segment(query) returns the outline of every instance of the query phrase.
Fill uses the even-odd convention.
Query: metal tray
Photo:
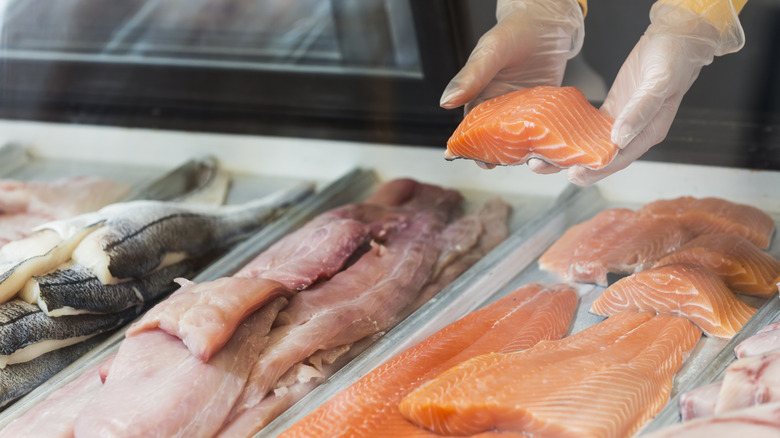
[[[213,280],[220,277],[232,275],[268,246],[321,212],[339,205],[362,200],[371,193],[381,181],[373,170],[355,169],[328,185],[316,194],[292,209],[278,220],[232,250],[193,279],[197,282]],[[13,404],[0,414],[0,429],[24,413],[51,393],[74,379],[84,371],[92,367],[117,350],[125,335],[123,328],[41,386]],[[513,232],[510,241],[524,240],[526,236],[521,232],[530,222],[544,222],[547,209],[560,203],[560,199],[567,198],[578,190],[572,187],[557,198],[553,197],[523,194],[505,194],[501,196],[514,207],[508,225]],[[457,294],[461,283],[470,284],[480,281],[483,271],[479,263],[441,293]],[[480,190],[463,190],[466,199],[465,208],[468,212],[495,194]],[[381,339],[379,344],[369,349],[367,353],[381,351],[392,339],[387,340]],[[497,249],[507,247],[505,243]]]
[[[281,237],[297,228],[319,213],[336,206],[366,196],[366,189],[376,185],[376,175],[371,170],[355,169],[323,188],[286,212],[278,219],[235,247],[222,257],[199,273],[193,280],[199,282],[207,281],[233,274],[256,255]],[[84,355],[34,390],[12,404],[0,414],[0,429],[44,399],[52,392],[70,382],[86,370],[92,367],[117,350],[124,337],[124,332],[131,323],[125,325]]]

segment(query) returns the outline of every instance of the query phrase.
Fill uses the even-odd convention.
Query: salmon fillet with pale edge
[[[337,395],[282,434],[283,438],[310,437],[432,437],[437,436],[406,421],[398,411],[398,401],[426,380],[469,358],[489,352],[516,351],[530,347],[542,339],[557,339],[564,335],[577,306],[577,295],[569,285],[532,283],[513,292],[482,309],[471,313],[451,324],[377,368],[357,382]],[[507,436],[497,433],[493,436]]]
[[[605,209],[589,220],[570,227],[539,259],[540,268],[558,275],[564,280],[607,285],[607,272],[627,274],[650,268],[655,262],[669,253],[678,249],[693,236],[674,219],[639,217],[633,210],[622,208]]]
[[[700,198],[686,196],[673,199],[655,201],[645,205],[636,212],[641,215],[656,217],[666,217],[676,219],[696,235],[723,233],[721,234],[735,234],[745,237],[762,249],[768,249],[775,226],[775,223],[771,216],[759,209],[749,205],[732,202],[724,199],[712,197]]]
[[[538,158],[560,167],[580,165],[597,170],[609,164],[619,149],[611,140],[611,132],[614,121],[591,105],[580,91],[573,87],[538,86],[533,88],[514,91],[483,102],[470,111],[447,142],[446,159],[465,158],[498,165],[522,165],[530,158]]]
[[[681,249],[670,254],[657,262],[656,266],[677,263],[686,263],[698,265],[706,268],[716,274],[733,290],[739,293],[767,298],[777,291],[777,283],[780,278],[780,262],[770,255],[764,252],[750,241],[739,235],[721,234],[707,234],[696,238],[684,245]]]
[[[619,312],[641,310],[672,314],[686,317],[693,321],[708,335],[723,339],[730,339],[750,319],[757,309],[750,307],[736,297],[719,277],[705,268],[688,264],[672,264],[633,274],[618,281],[604,291],[594,302],[591,307],[591,312],[600,315],[611,315]]]
[[[698,341],[702,331],[685,318],[648,312],[622,312],[602,322],[561,340],[539,342],[536,346],[522,352],[481,355],[452,368],[418,388],[404,399],[399,406],[402,415],[416,424],[439,433],[463,435],[489,430],[522,432],[530,436],[623,438],[632,436],[667,403],[674,375],[679,370],[685,357]]]

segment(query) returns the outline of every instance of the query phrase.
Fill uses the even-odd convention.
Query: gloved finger
[[[527,162],[528,167],[534,172],[540,174],[551,174],[558,173],[562,168],[555,166],[540,159],[534,158],[530,158]]]
[[[585,186],[590,185],[616,172],[625,168],[635,161],[643,152],[635,155],[627,148],[618,153],[609,165],[602,169],[595,170],[586,168],[582,166],[574,166],[567,169],[567,179],[572,183],[581,186]]]
[[[663,140],[667,135],[683,97],[677,95],[663,104],[661,109],[654,120],[648,125],[646,129],[634,138],[631,143],[618,153],[610,164],[601,169],[594,170],[579,166],[574,166],[567,169],[567,179],[572,183],[583,186],[592,184],[614,173],[624,169],[645,153],[651,147]]]
[[[667,97],[661,92],[652,88],[643,88],[634,92],[631,98],[615,120],[612,131],[611,136],[612,141],[618,145],[621,149],[625,149],[634,139],[638,135],[648,126],[661,109]]]
[[[505,31],[499,23],[481,37],[464,66],[445,88],[440,99],[440,106],[449,110],[463,105],[473,99],[493,79],[497,72],[501,70],[508,58],[506,51],[508,38],[504,35]]]
[[[486,100],[517,90],[518,86],[513,83],[506,82],[495,79],[482,89],[482,90],[477,96],[467,102],[464,106],[464,114],[468,113],[475,107]]]

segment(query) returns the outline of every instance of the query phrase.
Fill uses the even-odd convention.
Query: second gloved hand
[[[496,12],[497,24],[482,36],[462,69],[450,82],[443,93],[439,104],[444,108],[450,109],[465,105],[466,112],[483,101],[514,90],[541,85],[560,86],[567,60],[578,53],[582,45],[583,35],[583,13],[576,0],[498,0]]]
[[[744,43],[744,34],[730,0],[713,0],[707,8],[695,11],[686,6],[687,0],[659,0],[651,10],[651,23],[620,69],[603,105],[601,111],[615,119],[611,138],[621,149],[612,162],[601,170],[592,170],[576,167],[567,170],[567,178],[575,184],[588,185],[626,167],[666,137],[683,97],[698,76],[702,67],[711,63],[715,56],[738,51]]]

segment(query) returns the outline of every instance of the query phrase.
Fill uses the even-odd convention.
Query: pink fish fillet
[[[255,359],[267,342],[266,336],[279,309],[286,305],[286,298],[279,297],[256,312],[244,321],[226,346],[206,363],[193,356],[179,339],[159,330],[146,331],[125,339],[122,343],[102,389],[80,413],[75,421],[75,433],[78,438],[100,437],[211,437],[217,432],[244,385]]]
[[[639,215],[651,217],[662,217],[674,219],[678,221],[697,236],[707,234],[735,234],[746,238],[762,249],[767,249],[775,227],[775,223],[771,216],[759,209],[749,205],[737,203],[715,197],[699,198],[687,196],[673,199],[661,200],[649,203],[644,206],[637,211]]]
[[[719,393],[722,385],[721,381],[702,386],[682,394],[679,399],[678,405],[681,417],[683,421],[687,421],[698,418],[714,415]]]
[[[729,365],[724,375],[722,386],[715,409],[716,414],[748,407],[755,405],[776,402],[780,402],[780,350],[774,350],[765,354],[739,359]]]
[[[417,294],[428,279],[439,254],[433,241],[443,228],[443,223],[430,213],[420,213],[409,218],[407,226],[390,235],[385,245],[376,245],[351,266],[327,281],[295,295],[286,309],[280,314],[270,335],[271,341],[256,362],[244,392],[231,413],[231,421],[261,401],[283,374],[294,365],[319,350],[329,349],[353,342],[389,328],[397,322],[398,314]]]
[[[277,281],[292,289],[301,290],[320,280],[329,278],[340,270],[349,258],[367,239],[369,230],[366,225],[355,219],[341,217],[338,211],[323,213],[293,233],[285,236],[238,271],[234,276],[244,278],[264,278]]]
[[[777,438],[780,434],[780,403],[771,403],[694,420],[674,425],[643,436],[643,438],[732,438],[736,437],[755,438]]]
[[[735,349],[735,354],[737,358],[741,358],[763,354],[775,349],[780,349],[780,322],[776,322],[765,327],[760,330],[754,335],[740,342]]]
[[[33,228],[48,222],[60,219],[66,219],[80,214],[97,210],[106,205],[117,201],[131,190],[129,185],[94,176],[79,176],[77,177],[64,178],[50,182],[27,182],[11,180],[0,180],[0,246],[10,241],[23,238],[31,234]]]
[[[441,246],[442,250],[433,271],[432,279],[409,306],[405,314],[414,311],[437,294],[506,239],[509,234],[507,222],[512,207],[498,197],[487,201],[473,213],[450,223],[442,233],[437,243]]]
[[[55,391],[39,403],[9,424],[0,433],[1,438],[68,438],[73,437],[73,427],[76,416],[89,402],[101,388],[103,384],[98,369],[111,361],[113,355],[99,365],[86,371],[79,377]]]
[[[649,268],[665,255],[678,249],[693,236],[675,220],[667,218],[652,218],[640,217],[632,210],[621,208],[615,208],[602,211],[589,220],[571,227],[539,258],[539,267],[556,274],[564,280],[607,285],[607,272],[627,274],[640,271]]]
[[[228,342],[241,322],[259,308],[279,296],[291,297],[294,292],[280,283],[270,280],[228,277],[198,284],[184,279],[176,279],[182,287],[165,300],[155,306],[127,330],[126,336],[131,337],[148,330],[158,328],[182,340],[193,355],[206,362]]]

